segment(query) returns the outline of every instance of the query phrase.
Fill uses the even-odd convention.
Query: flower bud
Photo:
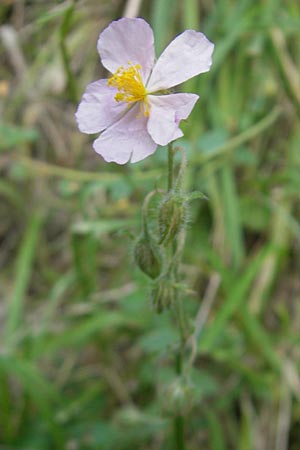
[[[195,402],[195,389],[189,380],[184,377],[178,377],[163,390],[161,398],[162,398],[162,408],[165,414],[174,416],[179,415],[186,414],[193,406]]]
[[[179,196],[170,195],[163,200],[160,206],[158,214],[158,219],[160,239],[159,243],[167,244],[173,240],[177,235],[180,230],[186,221],[186,206],[183,199]]]
[[[153,285],[151,295],[152,304],[157,312],[159,313],[173,305],[176,297],[176,289],[174,283],[172,279],[171,280],[166,276],[164,276],[155,281]]]
[[[162,256],[160,252],[159,248],[151,239],[150,235],[148,234],[146,235],[141,235],[138,239],[135,245],[134,252],[134,258],[136,263],[140,270],[153,279],[157,278],[160,274],[162,269]]]

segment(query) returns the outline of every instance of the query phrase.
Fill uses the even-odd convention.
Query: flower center
[[[141,105],[144,115],[148,115],[148,109],[149,109],[146,97],[147,93],[146,89],[143,83],[142,77],[140,72],[141,68],[140,64],[132,65],[129,60],[128,63],[129,67],[120,66],[117,70],[108,80],[107,85],[117,88],[119,92],[115,95],[115,100],[118,102],[125,101],[128,105],[128,106],[132,103],[140,101],[143,102]]]

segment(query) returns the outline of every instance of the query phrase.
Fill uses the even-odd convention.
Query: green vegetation
[[[122,166],[104,163],[91,149],[92,138],[78,132],[73,114],[87,82],[107,76],[100,65],[95,46],[99,32],[112,20],[121,16],[127,1],[117,0],[29,1],[3,0],[0,7],[0,246],[0,450],[174,450],[173,415],[179,412],[185,416],[186,450],[300,450],[300,257],[300,3],[294,0],[236,1],[142,0],[140,14],[153,25],[158,54],[176,34],[190,27],[202,30],[216,46],[212,71],[187,82],[184,91],[200,93],[200,100],[184,127],[185,137],[177,142],[187,150],[188,162],[187,191],[201,190],[209,200],[193,199],[182,273],[185,287],[184,305],[194,331],[186,357],[193,366],[188,380],[177,379],[172,352],[179,338],[170,313],[155,314],[149,302],[149,280],[134,266],[133,237],[140,236],[142,200],[153,187],[165,188],[167,153],[166,147],[139,164]]]

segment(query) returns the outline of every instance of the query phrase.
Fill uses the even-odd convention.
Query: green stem
[[[182,415],[179,415],[174,418],[174,431],[176,447],[176,450],[185,450],[184,433],[184,419]]]
[[[176,150],[181,152],[182,156],[181,157],[181,162],[175,186],[175,190],[179,190],[181,185],[181,182],[183,178],[187,164],[187,159],[185,150],[181,147],[177,147]]]
[[[175,440],[176,450],[184,450],[186,449],[185,445],[184,436],[184,416],[181,414],[179,414],[174,417],[173,425],[174,423],[174,436]],[[181,338],[181,345],[176,357],[175,361],[176,373],[180,376],[182,375],[183,365],[183,341]]]
[[[173,187],[174,171],[174,154],[172,144],[169,144],[168,149],[168,191],[171,191]]]
[[[183,355],[185,343],[185,330],[182,306],[181,303],[181,299],[176,295],[176,306],[175,313],[177,317],[177,323],[179,324],[180,334],[180,347],[176,355],[175,362],[176,372],[179,377],[182,375],[183,369]],[[174,423],[174,438],[175,442],[176,450],[185,450],[184,435],[184,419],[183,415],[179,414],[174,417],[173,425]],[[174,151],[171,143],[168,147],[168,189],[169,193],[173,188],[174,180]],[[177,252],[178,243],[176,238],[171,244],[171,258],[173,259]],[[178,276],[178,261],[177,257],[172,269],[176,283]]]

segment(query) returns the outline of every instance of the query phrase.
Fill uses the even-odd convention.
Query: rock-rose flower
[[[100,133],[99,137],[93,143],[94,148],[106,161],[124,164],[130,160],[133,163],[142,160],[155,152],[158,145],[165,145],[184,135],[179,127],[180,121],[188,117],[198,99],[198,95],[189,93],[169,93],[169,89],[174,87],[193,77],[210,69],[214,46],[202,33],[191,30],[186,30],[171,42],[155,63],[154,39],[151,27],[141,18],[132,19],[124,18],[111,23],[99,36],[97,47],[103,66],[113,74],[110,78],[93,82],[88,85],[77,110],[76,117],[80,131],[87,134]]]

